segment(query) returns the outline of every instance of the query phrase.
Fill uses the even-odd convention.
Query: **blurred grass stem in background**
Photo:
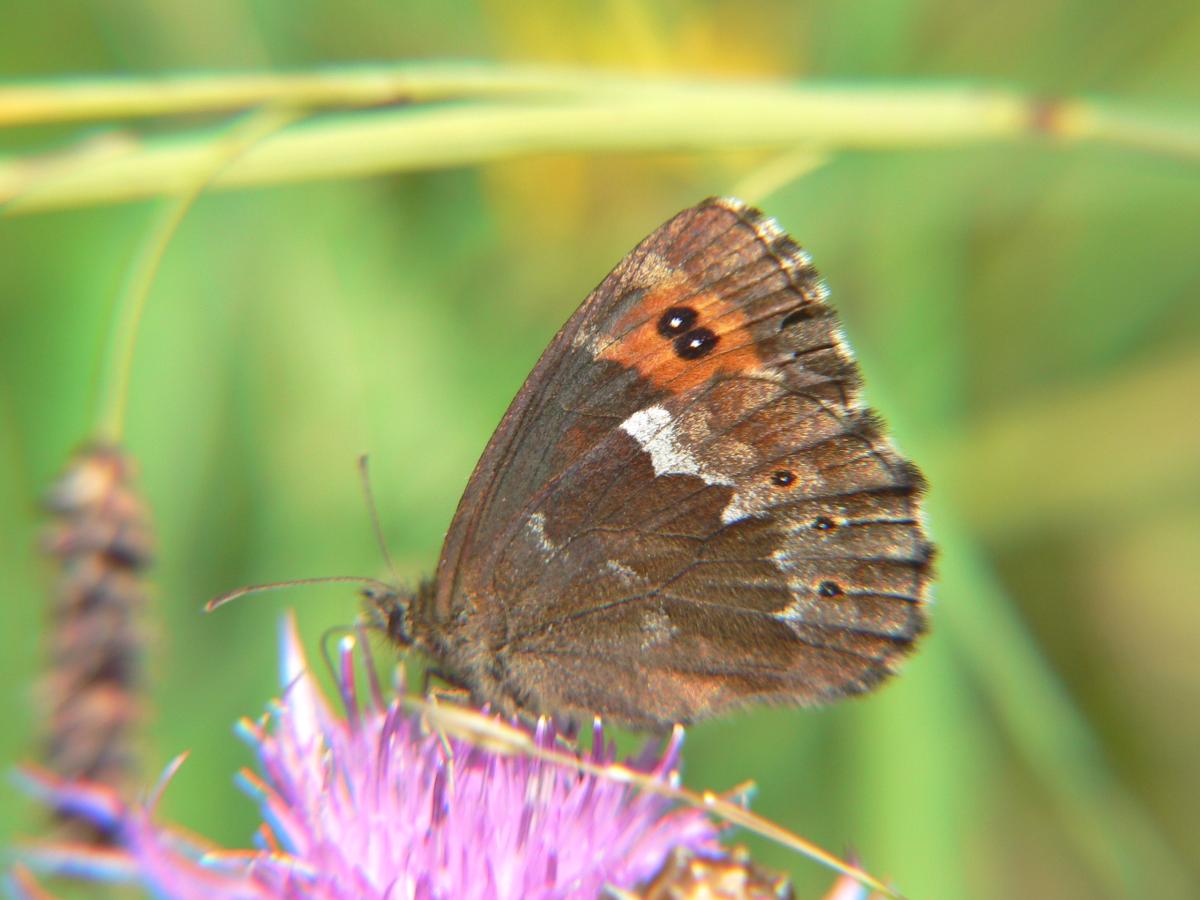
[[[1010,91],[981,87],[866,87],[642,80],[634,91],[629,80],[597,78],[590,88],[580,71],[548,72],[541,78],[496,67],[490,91],[487,70],[448,73],[439,67],[428,73],[408,72],[414,86],[405,91],[401,78],[380,87],[378,73],[364,73],[359,81],[339,70],[322,92],[320,76],[252,81],[203,78],[189,90],[185,80],[110,84],[110,96],[97,83],[0,89],[0,123],[45,122],[153,109],[160,116],[203,108],[235,110],[248,99],[322,107],[339,96],[352,105],[399,97],[456,98],[455,103],[338,113],[276,135],[244,153],[212,179],[213,187],[222,188],[465,166],[533,154],[746,150],[942,147],[972,143],[1021,141],[1050,134],[1068,141],[1100,141],[1154,153],[1200,159],[1200,128],[1185,121],[1134,115],[1083,101],[1044,102]],[[89,142],[52,155],[0,159],[0,204],[9,213],[130,200],[177,191],[206,167],[213,134],[206,128],[163,137]],[[522,98],[535,88],[548,95],[557,77],[560,97]],[[221,104],[222,86],[230,93]]]
[[[1176,354],[1149,362],[1137,372],[1062,389],[988,418],[986,423],[957,434],[952,432],[930,441],[926,452],[944,467],[944,487],[971,528],[993,536],[1018,532],[1030,519],[1071,522],[1082,514],[1116,520],[1131,513],[1148,498],[1166,498],[1194,472],[1200,456],[1200,416],[1178,416],[1178,396],[1200,397],[1200,358]],[[1114,408],[1122,410],[1122,427],[1114,429],[1106,414]],[[1102,458],[1088,452],[1098,446],[1106,447]],[[1114,469],[1123,473],[1121,478],[1105,477]],[[981,468],[989,473],[987,480],[976,477]]]
[[[367,449],[380,461],[379,502],[403,580],[428,572],[471,464],[547,339],[617,257],[665,215],[711,193],[738,193],[764,205],[817,259],[867,374],[867,392],[931,482],[931,529],[942,550],[932,633],[901,679],[867,701],[810,713],[764,710],[690,730],[688,784],[699,787],[756,778],[756,812],[833,849],[853,843],[866,866],[915,896],[1195,897],[1195,709],[1200,458],[1200,306],[1196,306],[1200,99],[1194,74],[1199,17],[1181,0],[1129,14],[1114,2],[962,8],[951,4],[777,5],[752,18],[741,7],[590,6],[564,10],[464,6],[449,16],[402,4],[345,9],[318,1],[310,7],[202,12],[200,7],[28,11],[42,31],[11,23],[0,86],[0,314],[0,497],[14,596],[37,595],[24,507],[88,427],[95,353],[113,286],[124,279],[98,419],[136,450],[164,540],[160,580],[170,659],[149,681],[160,716],[151,743],[162,759],[194,747],[193,763],[164,802],[201,831],[236,844],[254,824],[217,786],[243,760],[209,735],[262,701],[266,603],[199,621],[195,606],[234,585],[375,565],[348,462]],[[21,745],[35,603],[0,606],[12,679],[7,748]],[[571,62],[575,66],[424,63],[307,68],[316,60],[464,55]],[[347,596],[304,607],[312,635],[354,615]],[[794,869],[800,895],[821,889],[809,867],[750,840],[762,863]],[[129,391],[128,352],[157,269]],[[162,252],[193,198],[197,203],[165,260]],[[10,833],[23,827],[18,809],[0,822]],[[287,108],[304,120],[264,124]],[[78,71],[181,74],[75,76]]]
[[[1138,803],[1114,777],[1099,741],[1016,614],[1016,607],[964,530],[945,509],[932,513],[938,523],[944,590],[958,596],[971,596],[973,608],[968,615],[948,604],[937,609],[945,629],[1004,726],[1005,735],[1057,802],[1058,812],[1090,866],[1117,895],[1136,897],[1140,886],[1151,882],[1152,875],[1184,892],[1188,876],[1176,862],[1172,849]]]

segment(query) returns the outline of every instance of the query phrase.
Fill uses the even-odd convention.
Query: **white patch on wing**
[[[778,504],[778,499],[757,485],[752,484],[734,493],[723,510],[721,516],[722,523],[727,525],[747,518],[754,517],[764,518],[770,516],[772,508]]]
[[[682,474],[700,477],[707,485],[736,486],[733,478],[716,470],[710,465],[690,452],[690,429],[681,430],[674,416],[662,406],[654,405],[637,411],[622,422],[620,428],[633,437],[650,457],[656,477],[668,474]],[[765,514],[773,502],[771,498],[759,497],[751,488],[733,494],[721,514],[721,523],[728,525],[746,518]],[[748,466],[753,456],[753,449],[732,444],[722,446],[721,460]]]
[[[606,560],[606,567],[611,571],[618,575],[622,582],[626,584],[632,583],[638,579],[637,573],[630,567],[616,560]]]
[[[815,607],[812,599],[796,593],[791,602],[782,610],[774,614],[774,617],[790,626],[803,626],[808,620],[808,613]]]
[[[747,518],[753,514],[752,510],[748,509],[743,505],[741,496],[736,492],[722,511],[721,518],[722,523],[727,525],[743,519]]]
[[[641,650],[646,650],[664,643],[668,641],[678,632],[678,628],[672,624],[669,616],[662,608],[646,611],[642,619],[643,639],[641,645]]]
[[[559,545],[549,539],[545,531],[545,513],[538,511],[531,514],[527,520],[526,527],[541,550],[549,556],[559,549]]]
[[[746,518],[768,516],[773,506],[777,505],[780,499],[761,483],[761,478],[756,480],[753,475],[748,479],[744,479],[741,489],[735,492],[722,512],[721,518],[723,523],[727,525]]]
[[[732,480],[706,467],[689,451],[686,438],[678,433],[673,415],[662,406],[654,405],[637,411],[620,424],[620,428],[633,437],[650,457],[656,477],[667,474],[682,474],[700,477],[707,485],[733,485]]]

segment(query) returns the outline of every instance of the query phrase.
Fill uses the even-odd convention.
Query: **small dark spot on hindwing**
[[[800,322],[809,320],[815,317],[821,308],[819,304],[815,303],[809,303],[798,308],[789,313],[781,320],[779,328],[781,332]]]

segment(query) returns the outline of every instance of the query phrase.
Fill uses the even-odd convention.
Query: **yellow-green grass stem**
[[[688,83],[646,81],[635,89],[599,91],[567,98],[476,100],[329,114],[264,140],[233,160],[211,179],[215,189],[472,166],[508,159],[562,153],[708,153],[737,150],[825,152],[1009,144],[1050,136],[1069,142],[1096,141],[1150,152],[1200,160],[1200,129],[1180,120],[1123,114],[1084,102],[1041,103],[1011,91],[957,86],[878,88],[738,83]],[[182,185],[193,183],[209,164],[213,131],[206,128],[151,139],[131,135],[104,141],[92,139],[50,157],[37,155],[0,158],[0,204],[8,214],[118,202],[179,193]]]
[[[1148,813],[1113,775],[1099,739],[1020,620],[1016,604],[1000,584],[979,549],[949,512],[934,508],[942,564],[942,584],[939,594],[947,600],[938,606],[938,620],[969,673],[973,675],[1012,745],[1039,779],[1070,839],[1112,896],[1138,896],[1150,885],[1170,884],[1183,897],[1189,877]]]
[[[533,66],[503,66],[480,63],[422,63],[339,66],[298,72],[180,73],[157,76],[87,77],[16,83],[0,89],[0,128],[87,121],[92,122],[213,113],[227,113],[268,104],[282,104],[310,110],[404,102],[415,103],[460,98],[580,94],[626,89],[639,81],[633,77],[595,71]]]

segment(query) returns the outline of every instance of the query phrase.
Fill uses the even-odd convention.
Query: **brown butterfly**
[[[436,577],[411,596],[377,597],[377,614],[393,641],[425,650],[449,677],[498,710],[580,718],[597,714],[628,726],[657,729],[708,717],[754,701],[815,704],[870,690],[893,671],[923,631],[932,552],[920,522],[920,472],[893,449],[876,416],[859,402],[860,376],[811,259],[771,220],[736,200],[716,197],[677,214],[622,260],[557,334],[511,405],[475,469],[446,537]]]

